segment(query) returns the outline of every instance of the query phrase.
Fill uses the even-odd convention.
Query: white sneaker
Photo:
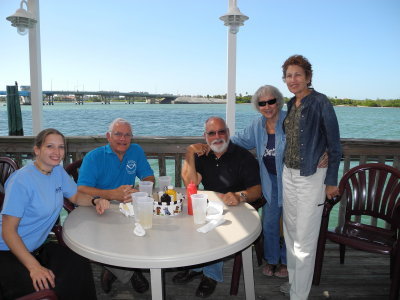
[[[290,290],[291,286],[289,282],[286,282],[281,285],[280,286],[280,291],[286,295],[289,295],[290,294]]]

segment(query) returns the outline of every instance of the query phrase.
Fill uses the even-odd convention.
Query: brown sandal
[[[262,271],[263,275],[268,276],[270,277],[274,275],[274,270],[276,266],[271,264],[269,264],[267,263],[264,267]]]
[[[276,269],[276,270],[273,275],[279,278],[284,278],[288,277],[288,273],[287,266],[283,264],[280,264]]]

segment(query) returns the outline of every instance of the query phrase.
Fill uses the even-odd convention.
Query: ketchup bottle
[[[195,184],[191,181],[189,185],[187,187],[187,193],[188,211],[188,215],[193,215],[192,202],[191,195],[193,194],[197,194],[197,188]]]

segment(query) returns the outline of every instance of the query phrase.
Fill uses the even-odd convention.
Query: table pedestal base
[[[242,251],[242,252],[243,274],[245,287],[246,300],[255,300],[254,279],[253,269],[252,254],[252,246],[249,246],[248,248]]]
[[[244,278],[245,290],[246,300],[255,300],[254,279],[253,269],[252,254],[252,246],[249,247],[242,251],[243,272]],[[151,281],[151,287],[152,299],[156,300],[160,299],[164,299],[164,285],[162,275],[162,270],[157,268],[158,269],[150,269]]]
[[[152,299],[164,299],[164,293],[163,286],[164,288],[162,277],[162,270],[160,269],[150,269],[151,283],[151,287]]]

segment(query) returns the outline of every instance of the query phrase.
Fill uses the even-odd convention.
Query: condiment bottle
[[[170,195],[172,203],[173,202],[175,202],[176,205],[177,197],[177,193],[175,189],[174,191],[174,187],[171,185],[169,185],[167,191],[165,192],[169,195]]]
[[[187,189],[187,193],[188,211],[188,215],[193,215],[192,201],[191,196],[193,194],[197,194],[197,186],[191,181],[189,185],[188,183]]]

